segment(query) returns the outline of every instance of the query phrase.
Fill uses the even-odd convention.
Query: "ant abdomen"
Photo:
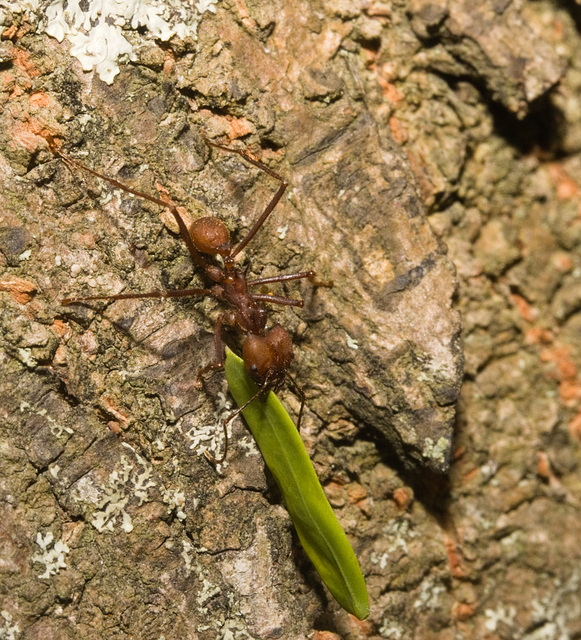
[[[229,255],[231,251],[230,236],[230,231],[222,221],[215,217],[211,216],[206,216],[195,220],[190,227],[190,235],[197,250],[204,254],[217,255]]]
[[[292,340],[290,335],[281,325],[277,323],[272,328],[266,335],[266,339],[274,348],[277,355],[278,365],[286,370],[293,358]]]

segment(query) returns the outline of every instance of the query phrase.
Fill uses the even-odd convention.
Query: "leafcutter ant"
[[[208,450],[204,452],[209,461],[216,465],[224,461],[228,448],[227,424],[257,397],[271,390],[277,391],[288,379],[301,402],[296,426],[299,430],[306,396],[288,372],[293,356],[292,341],[288,332],[279,324],[267,328],[268,311],[263,303],[302,307],[303,301],[282,296],[250,292],[258,286],[308,278],[316,286],[333,286],[330,282],[318,281],[314,270],[247,280],[246,272],[236,264],[236,257],[254,238],[281,199],[289,183],[278,174],[244,150],[230,147],[204,139],[208,145],[239,156],[279,182],[278,189],[262,213],[239,242],[232,243],[229,230],[223,222],[214,216],[201,217],[195,220],[189,228],[172,202],[139,191],[88,167],[64,153],[53,136],[46,136],[51,151],[63,160],[71,170],[79,169],[99,178],[122,190],[170,210],[174,217],[193,261],[203,272],[208,287],[141,293],[84,296],[65,298],[60,302],[64,305],[99,300],[113,300],[199,296],[209,296],[227,304],[229,308],[218,317],[214,330],[215,360],[198,371],[199,383],[206,372],[222,368],[224,364],[224,350],[221,333],[224,323],[245,334],[242,347],[242,355],[246,370],[259,387],[257,393],[246,403],[230,415],[223,423],[225,442],[223,455],[216,459]],[[221,265],[208,261],[206,255],[221,259]]]

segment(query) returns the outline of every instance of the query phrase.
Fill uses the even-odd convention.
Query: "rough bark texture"
[[[577,638],[581,633],[580,479],[581,399],[581,284],[581,115],[581,9],[540,2],[322,2],[235,1],[203,16],[197,39],[155,44],[131,32],[138,56],[110,85],[83,71],[62,44],[41,33],[21,13],[5,14],[0,52],[0,348],[0,637],[15,638],[410,638]],[[245,145],[292,182],[288,194],[244,256],[255,276],[313,268],[336,283],[333,290],[295,284],[287,292],[305,298],[305,309],[272,313],[294,335],[297,376],[308,398],[302,434],[328,496],[353,543],[368,582],[372,616],[360,624],[337,608],[303,555],[283,505],[242,423],[234,422],[231,452],[219,475],[200,453],[219,444],[227,391],[220,373],[198,390],[194,375],[213,355],[212,329],[220,307],[210,300],[130,301],[63,308],[62,296],[181,288],[197,278],[185,249],[156,207],[71,171],[51,155],[41,133],[60,135],[69,154],[154,196],[164,189],[192,216],[219,214],[239,238],[268,201],[277,185],[236,157],[209,150],[200,133]],[[295,411],[299,402],[284,391],[284,401]],[[463,318],[464,355],[461,348],[459,310]]]

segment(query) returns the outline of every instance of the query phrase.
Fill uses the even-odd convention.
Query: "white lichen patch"
[[[351,349],[356,350],[360,347],[359,346],[356,340],[351,337],[346,331],[345,333],[347,346]]]
[[[535,640],[568,640],[571,626],[581,619],[581,601],[579,597],[581,590],[581,574],[579,570],[574,570],[567,580],[554,579],[546,592],[534,598],[531,603],[532,615],[535,629],[529,637]]]
[[[391,616],[383,619],[379,628],[380,637],[384,638],[388,638],[390,640],[401,640],[406,637],[407,629],[405,630],[392,620]]]
[[[485,625],[489,631],[494,632],[501,623],[506,625],[510,628],[514,626],[516,615],[516,610],[514,606],[505,607],[505,605],[501,603],[494,609],[486,609],[484,613],[487,619]]]
[[[17,640],[20,636],[21,631],[19,627],[16,623],[13,623],[12,615],[8,611],[2,610],[0,613],[0,637],[3,640]]]
[[[398,550],[406,555],[408,554],[408,548],[407,544],[408,540],[419,537],[419,533],[410,528],[410,522],[406,519],[401,520],[394,520],[382,529],[383,538],[386,542],[387,550],[382,553],[375,551],[371,553],[370,558],[371,563],[377,565],[382,569],[386,567],[389,560]]]
[[[404,631],[401,626],[400,626],[391,619],[391,617],[385,617],[382,621],[379,631],[381,638],[385,638],[391,640],[402,640],[405,636]]]
[[[193,544],[187,539],[183,539],[182,542],[183,549],[180,555],[183,558],[185,567],[186,574],[189,575],[194,567],[193,559],[195,558],[195,553]]]
[[[205,11],[216,12],[217,0],[201,0],[185,3],[180,0],[18,0],[14,2],[0,1],[0,6],[16,13],[27,13],[28,20],[36,25],[39,31],[43,31],[61,42],[66,38],[71,44],[70,54],[78,59],[85,71],[95,71],[104,82],[111,84],[119,71],[119,62],[136,59],[135,49],[143,44],[144,38],[166,42],[174,36],[196,38],[199,24]],[[138,34],[137,29],[146,30],[147,35]],[[131,31],[131,37],[126,37]]]
[[[440,596],[447,591],[445,586],[437,576],[429,576],[422,581],[419,594],[413,604],[414,608],[423,611],[437,611],[441,609]]]
[[[217,406],[210,422],[204,425],[196,425],[184,434],[189,441],[189,449],[195,449],[201,453],[206,449],[214,456],[220,458],[220,449],[224,446],[223,439],[224,435],[223,422],[227,420],[232,410],[230,401],[226,397],[224,393],[221,392],[217,394]],[[228,439],[230,439],[231,435],[231,426],[229,422],[227,426]]]
[[[32,556],[31,561],[44,565],[44,572],[38,575],[39,578],[46,579],[58,573],[61,569],[66,568],[65,556],[70,552],[69,547],[60,540],[54,541],[54,535],[49,530],[44,537],[39,531],[36,537],[36,544],[39,546],[41,551]]]
[[[185,496],[184,492],[173,489],[163,489],[162,494],[162,499],[164,503],[168,505],[168,513],[175,512],[175,515],[178,520],[183,521],[186,519],[186,514],[184,510],[185,502]]]
[[[245,451],[247,455],[252,455],[256,456],[260,455],[260,452],[253,437],[249,436],[245,436],[237,439],[237,444],[238,448]]]
[[[128,533],[132,531],[133,525],[131,517],[125,508],[132,498],[137,498],[139,506],[149,499],[150,494],[149,490],[157,485],[153,480],[153,471],[150,464],[135,452],[136,465],[125,456],[121,456],[120,465],[109,475],[104,495],[100,498],[91,523],[100,532],[107,530],[112,531],[115,526],[120,526],[122,530]],[[133,451],[132,447],[126,446]]]

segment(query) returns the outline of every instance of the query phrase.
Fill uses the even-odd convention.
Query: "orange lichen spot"
[[[315,631],[313,636],[313,640],[341,640],[341,636],[329,631]]]
[[[465,621],[474,615],[476,608],[476,604],[462,603],[457,603],[453,606],[452,613],[455,620],[461,622]]]
[[[413,493],[410,488],[406,487],[401,487],[394,490],[393,494],[393,498],[399,508],[403,510],[407,509],[413,500]]]
[[[233,118],[230,122],[230,133],[229,137],[232,139],[236,139],[247,135],[254,132],[254,128],[249,121],[244,118]]]
[[[457,447],[456,447],[454,451],[453,452],[453,461],[457,461],[461,459],[466,453],[467,449],[465,445],[461,445]]]
[[[578,194],[579,188],[577,184],[568,174],[561,164],[554,163],[549,166],[549,174],[555,185],[557,198],[560,200],[570,200]]]
[[[48,107],[52,106],[53,102],[50,97],[46,93],[40,92],[36,92],[31,95],[29,99],[32,106],[39,107]]]
[[[581,384],[578,379],[577,374],[577,368],[571,356],[571,347],[567,346],[559,346],[557,347],[543,349],[540,354],[541,361],[553,363],[557,369],[553,373],[552,377],[559,381],[559,395],[562,402],[567,406],[574,406],[581,398]]]
[[[466,473],[462,478],[463,485],[464,484],[471,482],[474,478],[480,474],[480,469],[478,468],[474,468]]]
[[[18,47],[14,47],[14,53],[13,64],[19,68],[23,71],[30,77],[36,77],[40,75],[40,71],[35,64],[31,58],[29,52],[24,49]]]
[[[389,120],[389,122],[393,138],[398,144],[402,144],[407,141],[408,137],[408,133],[405,127],[399,118],[392,116]]]
[[[559,387],[559,395],[563,403],[567,406],[572,407],[581,399],[581,384],[575,380],[567,379],[561,381]]]
[[[32,131],[31,130],[30,123],[18,122],[15,121],[11,129],[11,140],[10,144],[15,147],[19,146],[24,148],[31,153],[36,152],[41,144],[43,144],[39,136]]]
[[[325,493],[328,499],[332,506],[337,507],[342,507],[345,503],[344,487],[342,484],[332,481],[325,485]]]
[[[547,329],[540,327],[532,327],[525,332],[525,340],[527,344],[550,344],[553,340],[553,335],[551,331]]]
[[[576,378],[577,372],[576,366],[570,355],[571,349],[569,346],[559,346],[551,349],[545,349],[540,352],[540,357],[543,362],[553,362],[557,367],[559,379],[567,379]]]
[[[538,310],[534,307],[523,297],[517,294],[512,294],[511,299],[514,304],[519,312],[522,318],[527,322],[533,322],[538,315]]]
[[[357,483],[352,483],[348,488],[347,493],[350,503],[354,504],[366,498],[367,494],[366,488]]]
[[[234,0],[234,3],[242,21],[245,26],[250,29],[256,29],[256,24],[255,20],[251,18],[247,8],[245,0]]]
[[[539,451],[537,453],[537,458],[538,462],[537,467],[537,474],[542,478],[547,481],[551,478],[552,474],[550,462],[548,457],[546,453]]]
[[[116,419],[114,422],[118,424],[120,429],[127,429],[130,423],[130,413],[124,408],[119,406],[113,397],[112,397],[106,393],[101,396],[100,400],[103,407],[106,411]]]
[[[5,276],[0,282],[0,291],[5,291],[9,293],[18,304],[27,304],[31,299],[37,290],[37,286],[34,282],[27,280],[11,276]]]
[[[15,100],[15,99],[20,97],[20,96],[24,95],[25,91],[20,85],[15,85],[10,93],[9,99],[11,100]],[[28,86],[25,87],[28,88]]]
[[[3,40],[11,40],[15,38],[17,33],[18,28],[15,23],[2,32],[1,36]]]
[[[62,344],[58,346],[52,361],[53,366],[64,366],[67,361],[67,349],[65,345]]]
[[[404,99],[404,94],[394,85],[386,80],[382,82],[380,79],[380,84],[382,88],[382,93],[384,98],[388,100],[393,106],[398,107],[403,103]]]
[[[568,430],[571,437],[581,442],[581,409],[570,421],[568,425]]]
[[[72,238],[74,245],[89,249],[93,249],[96,245],[96,238],[95,234],[88,232],[80,233],[82,232],[73,233]]]
[[[563,273],[568,273],[572,269],[574,264],[570,253],[559,251],[554,253],[551,257],[551,262],[559,272]]]
[[[65,324],[63,320],[56,319],[50,327],[50,328],[54,335],[58,337],[58,338],[62,338],[71,332],[69,325]]]
[[[468,577],[468,573],[463,563],[463,558],[459,546],[456,541],[449,537],[446,537],[445,541],[445,545],[447,552],[450,567],[450,571],[453,576],[457,578],[464,578]]]
[[[163,66],[163,73],[166,75],[171,75],[175,64],[175,58],[172,51],[166,48]]]

